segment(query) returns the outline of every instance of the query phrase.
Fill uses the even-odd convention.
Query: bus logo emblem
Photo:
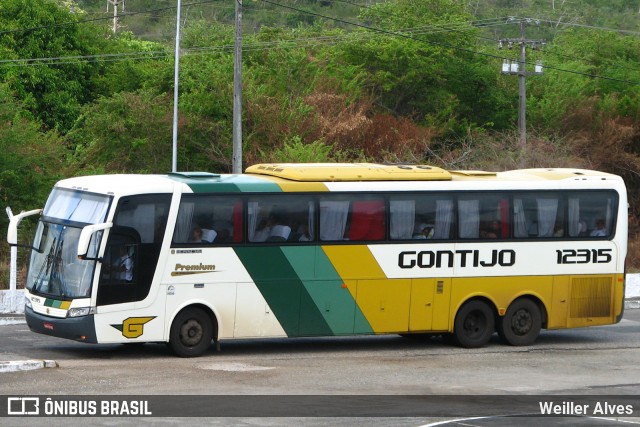
[[[127,338],[137,338],[144,334],[144,325],[155,318],[157,316],[152,316],[150,317],[131,317],[124,320],[122,324],[112,324],[111,326],[120,331],[121,331],[123,336]]]

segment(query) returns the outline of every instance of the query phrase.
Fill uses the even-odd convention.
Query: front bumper
[[[30,307],[25,307],[25,316],[27,324],[32,331],[37,333],[89,343],[97,343],[94,316],[92,315],[70,318],[61,318],[51,317],[36,313]]]

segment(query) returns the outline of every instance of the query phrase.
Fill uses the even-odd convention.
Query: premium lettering
[[[175,267],[174,271],[214,271],[215,269],[215,265],[207,265],[200,263],[199,264],[185,265],[178,263]]]

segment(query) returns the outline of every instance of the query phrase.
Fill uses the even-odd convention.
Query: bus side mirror
[[[110,228],[114,225],[111,223],[103,223],[101,224],[96,224],[85,226],[82,230],[79,237],[77,251],[77,255],[79,259],[88,260],[96,260],[97,258],[93,257],[89,257],[88,253],[90,248],[91,240],[97,232]]]
[[[25,212],[22,212],[17,215],[10,215],[10,220],[8,229],[7,234],[7,241],[10,246],[18,246],[18,225],[24,218],[41,213],[43,209],[37,209]]]

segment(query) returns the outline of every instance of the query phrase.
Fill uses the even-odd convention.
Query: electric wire
[[[421,35],[437,34],[441,32],[457,32],[464,33],[480,27],[514,24],[515,19],[493,18],[440,25],[433,24],[426,26],[401,29],[393,31],[377,28],[340,18],[333,17],[268,0],[261,0],[261,2],[278,7],[361,28],[377,33],[411,39],[417,41],[449,48],[456,50],[497,59],[517,61],[517,58],[510,58],[485,52],[481,52],[445,43],[415,37]],[[83,60],[93,62],[99,61],[112,62],[117,60],[150,59],[169,56],[170,51],[157,51],[155,52],[135,52],[115,54],[106,54],[41,58],[0,60],[0,65],[53,65],[74,63]],[[575,71],[546,65],[545,69],[631,84],[640,84],[640,82]],[[94,19],[20,29],[0,31],[0,35],[13,32],[34,30],[108,19],[112,17]],[[283,47],[283,43],[291,44],[296,42],[279,40],[273,43],[242,47],[248,50],[265,49],[266,45]],[[120,15],[121,17],[142,14],[152,13],[175,9],[177,5],[161,8],[128,13]],[[227,50],[230,46],[222,46],[213,48],[197,48],[185,49],[185,53],[190,54],[220,50]],[[182,6],[191,6],[212,3],[214,0],[205,0],[186,4]],[[577,26],[603,30],[617,31],[613,29],[603,27],[587,26],[575,24]],[[475,38],[497,42],[494,38],[474,35]],[[539,22],[555,23],[555,21],[535,18]],[[332,37],[336,44],[339,38],[346,38],[350,35]],[[617,68],[631,70],[635,69],[618,65]],[[311,38],[307,40],[319,41],[323,38]],[[307,44],[306,39],[299,44]],[[536,65],[532,61],[525,64]],[[636,32],[628,32],[634,34],[640,34]],[[326,39],[322,43],[329,43]]]
[[[426,40],[414,37],[406,33],[387,30],[385,29],[373,27],[363,24],[320,14],[316,12],[306,10],[283,4],[269,0],[260,0],[261,2],[270,4],[275,6],[289,9],[326,19],[332,20],[382,34],[410,39],[417,41],[448,48],[462,52],[503,60],[504,58],[501,56],[485,52],[480,52],[467,48],[457,46],[441,42],[437,42],[430,40]],[[640,81],[635,81],[615,78],[559,68],[560,67],[547,66],[546,69],[552,70],[606,80],[615,81],[635,85],[640,85]],[[527,65],[536,65],[530,62],[525,62]]]

